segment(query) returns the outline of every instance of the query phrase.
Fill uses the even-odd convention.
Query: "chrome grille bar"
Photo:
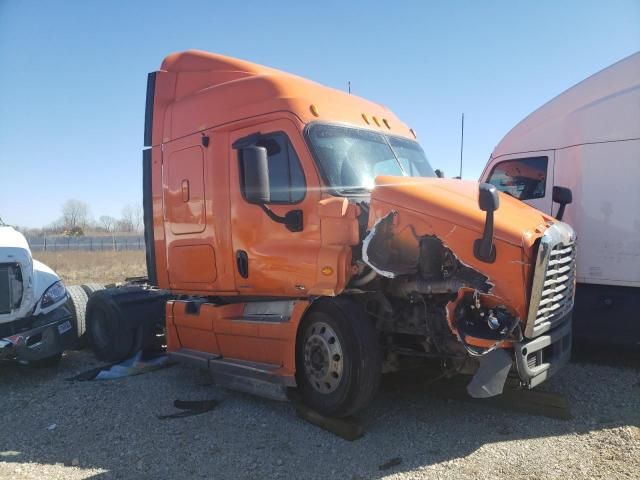
[[[573,307],[576,269],[575,264],[576,255],[575,234],[571,227],[563,223],[556,223],[548,228],[541,239],[536,260],[530,303],[525,333],[528,338],[534,338],[554,328],[563,320]]]

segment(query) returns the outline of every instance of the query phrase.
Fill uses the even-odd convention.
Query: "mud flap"
[[[497,349],[479,358],[480,365],[471,381],[467,386],[467,391],[470,396],[474,398],[486,398],[495,396],[502,393],[506,379],[513,363],[510,355],[503,349]]]

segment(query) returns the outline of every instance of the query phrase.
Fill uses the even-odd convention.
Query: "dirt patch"
[[[127,277],[146,275],[145,252],[140,250],[132,251],[67,251],[45,252],[33,252],[34,258],[44,263],[55,271],[67,285],[74,285],[86,283],[109,283],[122,282]]]

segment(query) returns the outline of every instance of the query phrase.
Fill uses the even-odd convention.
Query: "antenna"
[[[462,179],[462,168],[463,156],[464,136],[464,113],[462,113],[461,124],[461,136],[460,157],[460,167],[459,178]]]
[[[351,83],[352,82],[348,81],[348,93],[351,94]]]

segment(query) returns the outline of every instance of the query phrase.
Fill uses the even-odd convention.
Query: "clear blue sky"
[[[211,1],[54,1],[0,0],[0,214],[7,223],[37,227],[57,219],[63,201],[73,197],[89,203],[94,218],[104,214],[119,216],[123,205],[141,200],[141,160],[146,74],[157,69],[166,54],[190,48],[204,49],[276,67],[343,90],[350,79],[354,93],[386,105],[417,131],[420,141],[432,164],[451,176],[458,174],[461,112],[465,112],[464,178],[477,179],[493,147],[512,126],[547,100],[591,74],[640,49],[640,1],[442,1],[438,2],[252,1],[217,2]]]

